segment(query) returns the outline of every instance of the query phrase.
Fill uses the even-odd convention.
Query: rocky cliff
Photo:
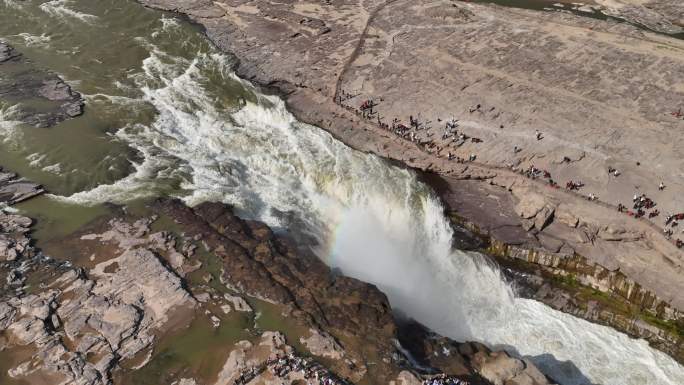
[[[4,378],[39,383],[89,384],[143,383],[145,377],[177,384],[223,384],[246,383],[252,380],[293,384],[305,378],[336,383],[379,383],[418,384],[437,375],[466,380],[473,384],[548,384],[548,380],[529,362],[476,344],[461,344],[436,335],[413,323],[414,333],[396,321],[385,295],[373,286],[335,273],[308,251],[298,249],[286,235],[275,235],[265,224],[239,219],[228,205],[207,203],[191,208],[176,200],[162,199],[154,202],[140,214],[122,212],[98,220],[64,239],[53,241],[50,247],[59,254],[54,260],[32,246],[28,234],[32,220],[18,215],[0,214],[1,238],[7,240],[0,271],[6,283],[0,296],[0,356],[11,364]],[[192,344],[203,370],[188,361],[175,361],[172,347],[192,335],[214,336]],[[208,362],[217,362],[209,371]]]

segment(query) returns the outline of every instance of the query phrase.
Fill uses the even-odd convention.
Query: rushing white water
[[[15,119],[19,111],[18,105],[8,105],[0,101],[0,141],[12,149],[21,146],[21,141],[23,137],[23,134],[20,128],[21,122]]]
[[[7,7],[15,8],[17,9],[21,9],[21,2],[19,2],[15,0],[2,0],[3,4]]]
[[[351,150],[320,129],[296,121],[277,97],[261,95],[248,84],[241,84],[256,96],[256,101],[236,110],[232,101],[222,97],[221,84],[240,82],[230,70],[230,61],[217,52],[200,53],[191,61],[175,57],[150,45],[150,57],[143,62],[143,72],[134,77],[146,101],[154,106],[159,114],[152,126],[128,125],[115,134],[143,155],[134,173],[118,182],[57,199],[83,204],[111,201],[123,202],[145,196],[152,196],[177,181],[173,192],[191,204],[207,200],[222,201],[235,205],[243,216],[263,220],[271,226],[293,230],[302,238],[315,241],[317,254],[329,264],[340,268],[347,274],[378,285],[388,295],[393,306],[444,335],[459,339],[474,339],[515,349],[522,355],[530,356],[544,371],[566,385],[597,383],[609,385],[684,385],[684,369],[666,355],[609,328],[595,325],[556,311],[534,301],[516,298],[497,270],[478,254],[468,254],[451,249],[452,232],[437,198],[410,172],[390,165],[376,157]]]
[[[22,38],[24,43],[28,47],[37,46],[45,48],[48,47],[51,40],[51,37],[45,34],[37,35],[33,35],[29,33],[20,33],[15,36]]]
[[[70,0],[51,0],[40,5],[40,9],[52,16],[59,18],[66,18],[79,20],[85,23],[93,23],[97,21],[98,17],[94,15],[77,11],[69,7]]]

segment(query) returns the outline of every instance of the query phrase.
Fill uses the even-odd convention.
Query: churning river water
[[[210,200],[233,204],[241,216],[262,220],[277,229],[287,230],[311,246],[324,261],[351,276],[377,284],[388,296],[394,307],[441,333],[459,340],[478,340],[531,358],[543,371],[564,385],[595,384],[618,385],[684,385],[684,368],[666,355],[649,347],[646,342],[559,312],[537,302],[517,297],[495,268],[480,255],[451,249],[452,231],[437,197],[409,171],[393,166],[374,156],[354,151],[318,128],[296,121],[278,97],[265,95],[232,73],[232,58],[216,50],[198,29],[170,15],[153,11],[127,0],[71,0],[37,1],[0,0],[0,35],[36,63],[56,71],[87,97],[86,115],[48,130],[28,127],[11,119],[16,106],[0,102],[0,164],[48,186],[52,194],[19,207],[45,218],[42,233],[57,232],[75,218],[86,217],[105,202],[123,203],[161,195],[180,197],[191,205]]]

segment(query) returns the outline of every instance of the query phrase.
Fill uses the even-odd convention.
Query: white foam
[[[2,0],[2,2],[6,7],[11,8],[20,9],[23,7],[22,3],[15,0]]]
[[[32,167],[36,167],[40,166],[43,161],[47,156],[48,155],[37,153],[32,153],[27,156],[26,159],[29,160],[29,165]]]
[[[20,33],[20,34],[15,35],[23,39],[24,44],[28,47],[36,46],[41,47],[49,47],[49,43],[51,42],[51,37],[45,34],[37,35],[33,35],[29,33]]]
[[[19,213],[19,210],[13,207],[9,206],[8,206],[6,202],[0,202],[0,211],[10,214],[15,214]]]
[[[9,148],[16,149],[22,147],[23,133],[20,126],[23,123],[15,119],[20,110],[18,105],[8,105],[0,101],[0,141]]]
[[[89,24],[95,23],[99,18],[94,15],[81,12],[72,9],[66,6],[72,2],[69,0],[51,0],[40,5],[40,9],[52,16],[62,19],[67,18],[76,19]]]
[[[63,174],[62,173],[61,164],[59,163],[54,163],[56,164],[49,165],[42,168],[43,171],[54,174],[59,175]]]
[[[178,19],[174,17],[170,17],[162,16],[160,20],[162,24],[162,30],[167,32],[176,29],[180,27],[181,25]]]
[[[102,94],[104,93],[99,93],[95,94],[86,94],[82,95],[85,99],[87,103],[91,103],[100,101],[105,100],[113,104],[121,106],[127,106],[140,105],[146,103],[143,100],[135,98],[125,96]]]
[[[459,339],[476,339],[490,344],[514,347],[520,354],[530,356],[547,372],[566,385],[577,385],[591,382],[609,385],[684,385],[684,369],[668,356],[607,327],[595,325],[554,310],[538,302],[517,298],[498,272],[479,254],[468,254],[451,249],[452,232],[438,200],[412,173],[392,166],[373,156],[353,151],[319,129],[296,121],[278,97],[260,95],[247,82],[243,85],[256,95],[257,103],[248,102],[239,112],[208,88],[208,74],[221,74],[227,81],[236,79],[230,69],[230,62],[224,55],[198,53],[192,61],[167,55],[155,48],[143,64],[143,72],[136,79],[145,98],[160,114],[151,126],[128,126],[115,135],[140,152],[144,160],[135,166],[136,171],[122,180],[61,199],[85,205],[107,201],[124,202],[131,199],[159,194],[159,180],[178,179],[181,188],[174,191],[192,205],[206,200],[221,201],[235,205],[244,216],[265,221],[271,226],[288,228],[303,239],[317,240],[316,249],[323,259],[352,276],[377,284],[388,296],[393,306],[444,335]]]

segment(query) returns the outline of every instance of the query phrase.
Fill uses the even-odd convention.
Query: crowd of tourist
[[[265,371],[269,372],[276,378],[285,380],[292,373],[299,372],[307,382],[307,385],[348,385],[348,382],[337,377],[317,362],[311,359],[299,357],[291,353],[288,355],[279,355],[271,358],[265,362],[265,364],[259,367],[252,367],[243,372],[234,382],[234,385],[243,385],[250,382]]]
[[[322,366],[316,362],[310,359],[300,357],[290,354],[291,355],[277,357],[267,362],[269,369],[274,376],[283,378],[292,372],[300,372],[307,381],[307,385],[345,385],[349,383],[335,376]]]
[[[469,140],[473,143],[482,143],[482,139],[471,137],[463,132],[458,132],[458,119],[452,119],[445,122],[444,132],[441,137],[442,143],[437,143],[432,139],[433,133],[429,133],[431,122],[422,122],[416,117],[409,115],[409,126],[404,125],[400,119],[394,118],[390,124],[386,124],[381,118],[378,112],[374,108],[379,104],[372,99],[363,100],[358,109],[343,102],[359,96],[341,90],[336,100],[341,106],[354,113],[370,120],[376,118],[378,126],[393,133],[399,137],[415,143],[430,153],[436,153],[439,157],[443,147],[460,147]],[[617,210],[635,218],[641,218],[646,216],[650,219],[660,216],[660,210],[654,209],[649,214],[645,211],[655,208],[655,201],[643,195],[635,195],[633,211],[629,209],[620,202]],[[522,175],[532,179],[545,178],[551,187],[559,188],[558,183],[551,178],[551,174],[547,171],[531,166],[529,168],[518,172]],[[669,215],[665,224],[664,234],[670,239],[678,222],[671,219],[681,215],[684,220],[684,214]],[[450,161],[454,160],[458,163],[474,162],[477,158],[477,154],[470,154],[467,159],[457,156],[448,150],[446,158]],[[585,185],[582,181],[568,180],[565,186],[567,190],[578,191]],[[608,167],[608,174],[614,177],[619,177],[622,173],[614,167]],[[470,114],[482,111],[482,105],[478,104],[468,109]],[[544,139],[544,135],[539,130],[535,130],[534,138],[539,141]],[[595,201],[599,199],[595,194],[590,193],[586,196],[588,200]],[[684,248],[684,243],[677,238],[674,242],[678,248]],[[667,187],[661,181],[657,188],[661,191]],[[672,115],[678,117],[684,116],[681,109]],[[514,146],[515,155],[523,150],[518,146]],[[562,162],[570,163],[571,159],[565,155]],[[424,139],[419,136],[419,131],[425,130]],[[516,169],[511,164],[510,169]],[[438,117],[438,122],[443,122]],[[503,124],[499,127],[503,129]]]
[[[422,121],[417,117],[410,115],[408,125],[404,124],[400,119],[395,118],[390,123],[386,123],[375,108],[380,103],[372,99],[362,100],[358,108],[343,102],[357,97],[357,95],[341,90],[337,97],[336,101],[343,107],[348,110],[363,118],[374,122],[381,128],[390,132],[401,138],[411,141],[431,153],[435,153],[439,154],[446,147],[459,147],[468,142],[475,143],[483,143],[482,139],[468,135],[464,132],[458,132],[458,120],[452,119],[444,122],[444,131],[441,137],[442,143],[440,144],[433,139],[434,134],[432,131],[431,121]],[[447,159],[459,162],[474,161],[477,155],[472,154],[466,159],[453,156],[450,151]],[[470,109],[474,112],[480,110],[481,106]],[[437,119],[438,123],[443,122],[442,119]]]
[[[469,381],[462,380],[456,377],[448,376],[443,374],[433,378],[423,380],[422,384],[425,385],[469,385]]]
[[[288,355],[278,355],[267,360],[263,365],[256,367],[251,367],[241,373],[241,375],[232,383],[235,385],[244,385],[249,383],[257,377],[267,371],[275,378],[283,380],[283,383],[291,382],[292,378],[287,379],[290,374],[297,372],[305,379],[307,385],[350,385],[350,383],[337,377],[324,367],[312,359],[302,358],[291,353]],[[469,382],[453,376],[449,376],[442,374],[422,381],[422,385],[469,385]]]

